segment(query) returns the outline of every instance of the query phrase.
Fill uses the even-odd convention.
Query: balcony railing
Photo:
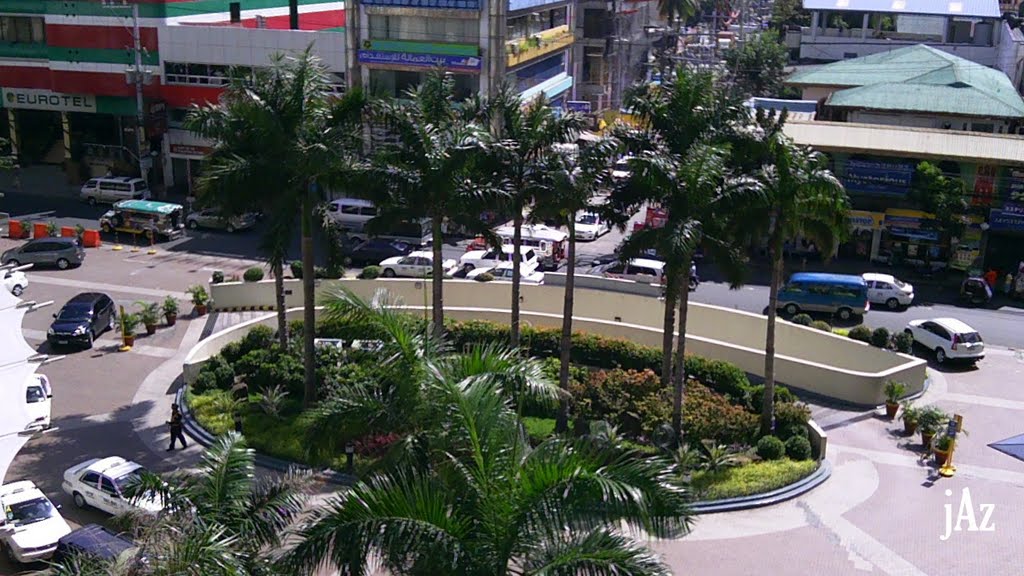
[[[540,57],[563,49],[573,44],[575,36],[567,24],[540,32],[529,37],[509,41],[506,45],[508,67],[513,67]]]

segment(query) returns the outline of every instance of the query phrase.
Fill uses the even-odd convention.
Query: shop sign
[[[886,211],[884,222],[889,234],[919,240],[938,241],[940,234],[938,230],[929,229],[928,222],[933,219],[932,215],[922,212],[901,210]]]
[[[852,229],[864,229],[873,230],[881,228],[885,218],[885,214],[858,210],[853,210],[848,213],[848,221]]]
[[[949,268],[960,270],[970,270],[980,258],[981,253],[980,249],[983,232],[981,225],[983,221],[983,217],[962,215],[961,219],[965,225],[964,231],[958,243],[954,238],[949,263]]]
[[[2,88],[2,95],[4,107],[18,109],[25,109],[68,112],[69,111],[97,113],[95,96],[90,95],[78,95],[58,93],[47,90],[12,88]]]
[[[451,9],[467,9],[480,10],[480,0],[360,0],[361,4],[372,6],[388,6],[406,8],[428,8]]]
[[[210,147],[185,144],[169,144],[169,150],[171,155],[190,157],[202,158],[210,154],[214,150]]]
[[[365,64],[373,64],[423,68],[431,68],[442,67],[449,70],[479,71],[481,67],[481,58],[474,56],[458,56],[400,52],[391,52],[375,50],[358,50],[358,56],[359,62]]]
[[[989,216],[989,224],[990,230],[997,231],[1001,231],[1024,232],[1024,205],[1007,204],[1003,209],[991,209]]]
[[[1016,169],[1010,170],[1010,176],[1008,180],[1008,189],[1007,191],[1009,200],[1012,202],[1024,203],[1024,170]]]
[[[450,44],[408,41],[366,39],[362,43],[362,48],[366,50],[389,52],[400,52],[422,54],[448,55],[455,56],[479,56],[479,46],[472,44]]]
[[[915,166],[912,162],[866,160],[857,159],[849,159],[845,165],[845,173],[842,179],[845,186],[849,191],[869,194],[903,196],[909,191]]]
[[[592,106],[591,102],[587,101],[567,101],[567,109],[570,111],[586,114],[592,112]]]
[[[973,206],[978,206],[987,207],[991,205],[996,194],[996,189],[995,184],[998,168],[990,165],[977,165],[974,186],[974,191],[971,202]]]

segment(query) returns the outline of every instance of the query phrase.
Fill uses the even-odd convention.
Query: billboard
[[[846,162],[844,175],[841,179],[848,191],[866,194],[896,196],[903,196],[907,194],[910,188],[916,165],[912,162],[893,160],[873,160],[851,159]]]
[[[429,68],[442,67],[448,70],[478,72],[481,67],[481,58],[474,56],[460,56],[372,50],[358,50],[358,62],[365,64],[373,64],[423,68]]]

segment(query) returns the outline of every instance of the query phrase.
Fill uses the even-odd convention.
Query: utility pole
[[[299,30],[299,21],[298,0],[289,0],[289,26],[291,30]],[[358,22],[358,18],[354,18],[355,21]]]
[[[136,159],[139,167],[141,179],[148,183],[149,162],[151,162],[151,158],[145,138],[145,113],[143,89],[148,75],[143,68],[139,7],[137,3],[132,3],[131,8],[131,16],[132,22],[131,31],[133,43],[132,49],[133,55],[133,65],[126,70],[126,83],[134,84],[136,95],[136,122],[135,131],[137,150]],[[103,0],[104,8],[118,9],[126,7],[125,0],[121,0],[119,4],[114,0]]]

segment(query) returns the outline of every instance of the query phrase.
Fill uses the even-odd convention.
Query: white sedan
[[[874,304],[883,304],[892,311],[902,307],[910,306],[914,298],[914,290],[913,286],[900,280],[889,274],[869,273],[863,273],[863,277],[867,285],[868,300]]]
[[[513,266],[511,262],[504,262],[494,267],[485,267],[477,268],[469,272],[466,276],[467,279],[476,279],[483,274],[488,273],[492,275],[495,280],[507,281],[512,282]],[[536,270],[536,264],[530,265],[521,265],[521,282],[524,284],[542,284],[544,279],[544,273]]]
[[[576,238],[579,240],[590,241],[595,240],[611,230],[611,224],[600,217],[600,215],[592,212],[581,212],[576,215],[574,228]]]
[[[954,361],[961,361],[974,364],[984,358],[985,352],[985,345],[979,333],[964,322],[953,318],[937,318],[933,319],[911,320],[904,332],[911,335],[915,343],[933,352],[937,363],[942,364]]]
[[[3,281],[7,290],[15,296],[20,297],[29,283],[26,274],[19,270],[5,270]]]
[[[416,251],[404,256],[398,256],[386,259],[379,264],[382,276],[387,278],[398,277],[408,277],[421,278],[428,277],[432,274],[433,253],[428,251]],[[442,266],[445,276],[450,276],[458,269],[458,264],[453,258],[442,261]]]
[[[102,459],[96,458],[85,461],[67,470],[64,474],[62,489],[73,498],[75,504],[80,508],[93,507],[108,513],[115,515],[130,511],[158,512],[163,508],[156,497],[130,499],[125,496],[125,489],[131,481],[146,470],[140,465],[120,457],[108,457]]]
[[[71,532],[70,527],[47,497],[31,481],[25,480],[11,483],[0,487],[0,505],[4,512],[0,517],[0,541],[6,549],[9,558],[18,563],[29,563],[48,558],[53,554],[60,538]]]

